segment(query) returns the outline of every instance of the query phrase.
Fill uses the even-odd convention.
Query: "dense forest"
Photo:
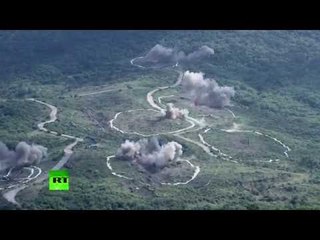
[[[211,63],[206,63],[207,67],[213,74],[241,80],[259,89],[298,84],[299,85],[319,85],[315,80],[320,71],[317,67],[320,62],[319,56],[320,48],[318,44],[320,33],[316,31],[90,31],[89,35],[87,31],[2,31],[0,35],[1,71],[2,77],[20,73],[27,73],[55,75],[78,74],[85,71],[95,72],[113,68],[130,58],[144,53],[157,43],[170,47],[174,47],[190,52],[205,44],[215,49],[216,53]]]

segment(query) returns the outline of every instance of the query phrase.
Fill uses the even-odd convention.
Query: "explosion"
[[[165,118],[170,119],[183,119],[188,116],[189,112],[187,109],[181,109],[174,107],[175,106],[171,103],[168,103],[165,111],[164,112]]]
[[[158,138],[152,137],[148,139],[141,139],[136,142],[128,140],[121,144],[120,148],[118,149],[116,154],[116,158],[125,160],[140,164],[148,170],[153,171],[157,171],[167,166],[171,162],[177,160],[179,156],[183,154],[182,147],[179,143],[173,141],[162,145],[159,142]]]
[[[176,49],[165,47],[159,44],[157,44],[141,59],[137,59],[142,63],[151,63],[155,64],[158,63],[167,63],[171,64],[179,62],[186,62],[184,63],[190,62],[199,61],[209,57],[213,55],[215,51],[211,48],[207,46],[203,46],[201,47],[197,50],[188,54],[184,54],[186,53],[182,51],[177,51]]]
[[[230,105],[231,96],[232,97],[235,95],[235,91],[233,87],[223,86],[219,86],[217,82],[213,79],[204,78],[204,73],[200,72],[198,73],[186,71],[184,74],[182,81],[182,86],[184,90],[191,98],[195,105],[203,105],[207,106],[211,108],[222,108]]]
[[[9,150],[7,146],[4,143],[0,142],[0,171],[3,171],[12,168],[28,166],[40,163],[42,159],[46,157],[47,155],[47,148],[43,147],[44,146],[34,144],[30,145],[25,142],[19,142],[16,146],[15,150]]]

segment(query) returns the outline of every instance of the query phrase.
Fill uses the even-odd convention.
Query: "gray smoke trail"
[[[161,45],[157,44],[150,50],[142,60],[142,61],[147,62],[155,63],[166,62],[174,62],[176,57],[175,51],[173,49],[165,47]]]
[[[196,105],[205,105],[211,108],[222,108],[230,105],[230,99],[235,95],[235,91],[233,87],[224,86],[220,87],[217,82],[213,79],[204,78],[204,73],[201,72],[197,73],[186,71],[184,74],[182,81],[182,86],[184,90],[188,93]]]
[[[32,165],[37,164],[39,164],[41,160],[47,156],[47,148],[43,147],[44,146],[34,144],[30,145],[25,142],[19,142],[16,147],[15,150],[16,151],[10,150],[8,148],[4,143],[0,142],[0,171],[3,171],[10,168],[20,167]]]
[[[191,62],[194,61],[198,61],[209,57],[214,54],[214,50],[211,48],[207,46],[202,46],[200,49],[191,53],[184,58],[180,59],[183,61],[187,61]]]
[[[158,139],[155,137],[147,139],[140,139],[139,141],[135,142],[127,140],[123,143],[117,151],[116,156],[118,158],[135,162],[143,166],[147,169],[152,171],[156,171],[168,165],[168,163],[175,160],[182,155],[183,151],[182,150],[182,146],[178,143],[173,141],[165,144],[161,146]]]
[[[172,103],[168,103],[166,109],[163,113],[164,117],[170,119],[183,119],[188,116],[189,112],[187,109],[181,109],[174,107],[174,105]]]
[[[214,50],[207,46],[203,46],[197,50],[187,55],[182,51],[178,51],[174,49],[165,47],[159,44],[157,44],[142,58],[141,59],[137,59],[138,62],[143,63],[170,63],[170,64],[178,62],[188,62],[199,61],[209,57],[214,54]]]
[[[6,145],[4,143],[0,142],[0,171],[2,171],[7,169],[13,167],[13,165],[15,158],[15,153],[14,151],[10,151]]]

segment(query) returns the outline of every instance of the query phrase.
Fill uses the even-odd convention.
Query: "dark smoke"
[[[126,140],[117,151],[116,156],[117,158],[126,160],[134,162],[140,164],[149,170],[156,171],[163,168],[168,165],[168,163],[175,160],[182,155],[182,146],[178,143],[173,141],[162,145],[160,145],[159,140],[155,137],[147,139],[141,139],[136,142]]]
[[[0,142],[0,171],[3,171],[11,168],[27,166],[37,164],[39,164],[41,160],[47,156],[47,148],[43,147],[44,146],[34,144],[30,145],[25,142],[19,142],[16,147],[15,150],[9,150],[7,146],[4,143]]]
[[[235,91],[233,87],[223,86],[219,86],[217,82],[213,79],[204,78],[204,74],[201,72],[197,73],[186,71],[184,74],[182,81],[182,87],[192,99],[196,105],[205,105],[211,108],[222,108],[230,105],[230,99],[235,95]]]

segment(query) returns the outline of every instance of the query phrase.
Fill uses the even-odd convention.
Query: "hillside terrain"
[[[43,162],[11,172],[0,170],[0,209],[320,209],[320,45],[320,31],[211,31],[0,31],[0,141],[12,150],[21,141],[38,144],[47,148],[47,156]],[[129,161],[117,160],[118,148],[127,140],[133,142],[156,136],[161,146],[173,142],[180,144],[183,151],[178,161],[172,161],[163,170],[153,172]],[[229,105],[218,108],[202,105],[190,100],[184,89],[186,70],[195,73],[203,72],[205,78],[214,79],[221,86],[233,86],[234,92]],[[146,58],[156,44],[187,53],[191,53],[204,46],[214,50],[214,54],[205,60],[179,62],[171,64],[145,64],[139,57]],[[67,168],[70,174],[70,192],[49,191],[47,185],[47,172],[53,168]],[[188,109],[188,115],[175,119],[163,118],[163,114],[169,103],[180,109]]]

